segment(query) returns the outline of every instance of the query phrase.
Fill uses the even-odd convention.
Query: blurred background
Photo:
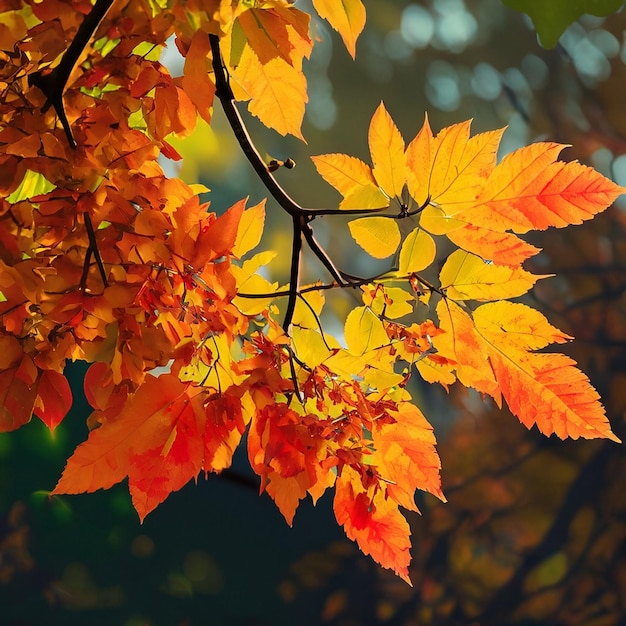
[[[189,626],[194,625],[332,625],[625,626],[626,620],[626,456],[623,446],[601,441],[561,441],[530,432],[506,412],[461,389],[413,388],[417,401],[437,430],[447,504],[417,495],[422,515],[407,514],[413,531],[412,588],[361,555],[335,523],[328,493],[315,507],[302,503],[290,530],[268,496],[258,496],[258,485],[242,452],[231,470],[175,493],[140,525],[124,485],[86,496],[48,498],[68,456],[87,435],[86,419],[90,410],[80,391],[85,368],[78,363],[69,367],[76,395],[73,410],[52,436],[37,419],[17,432],[0,435],[0,623],[12,626],[55,625]],[[310,100],[303,130],[309,144],[276,135],[250,119],[250,130],[259,148],[277,159],[294,158],[297,168],[278,172],[282,185],[305,207],[335,207],[341,198],[317,176],[308,156],[339,151],[367,160],[367,126],[376,106],[383,101],[408,141],[417,133],[427,111],[433,131],[472,117],[475,132],[506,126],[502,154],[538,139],[572,144],[562,155],[588,164],[626,186],[626,17],[623,12],[604,19],[587,17],[570,27],[554,50],[541,49],[529,20],[494,0],[378,0],[366,3],[369,18],[353,62],[334,33],[321,23],[313,25],[319,42],[307,67]],[[619,203],[584,226],[533,234],[530,242],[544,249],[526,268],[558,277],[541,281],[529,299],[557,326],[577,339],[566,347],[600,392],[616,435],[626,438],[626,203]],[[195,135],[176,146],[184,156],[180,176],[210,186],[211,208],[219,213],[246,194],[253,204],[267,195],[241,154],[218,110],[213,129],[201,125]],[[316,233],[342,270],[367,275],[367,261],[351,243],[345,220],[333,217],[315,221]],[[289,221],[270,201],[263,245],[281,251],[267,273],[283,282],[288,271]],[[353,303],[350,295],[331,298],[327,323],[335,326]],[[313,260],[305,268],[309,279],[329,279]],[[175,55],[166,56],[173,73],[178,72]]]

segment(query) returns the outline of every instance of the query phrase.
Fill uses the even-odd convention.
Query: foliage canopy
[[[249,462],[289,524],[307,493],[316,501],[332,487],[336,519],[361,550],[408,581],[409,527],[399,508],[416,511],[416,488],[443,499],[433,428],[412,399],[408,384],[412,376],[448,387],[456,382],[506,404],[523,424],[560,437],[616,439],[595,390],[570,357],[542,351],[572,339],[526,303],[509,301],[527,293],[544,276],[530,274],[522,263],[540,251],[519,236],[531,231],[582,223],[606,208],[625,190],[581,163],[557,160],[563,146],[547,142],[529,145],[496,162],[501,130],[471,136],[469,121],[433,133],[427,120],[408,145],[382,102],[373,114],[367,135],[372,165],[344,153],[313,156],[317,171],[343,196],[337,208],[301,207],[279,184],[273,172],[287,163],[263,161],[234,102],[248,101],[248,111],[279,134],[299,137],[308,93],[302,65],[313,49],[310,16],[286,0],[197,2],[48,0],[40,3],[15,0],[1,13],[0,140],[0,429],[10,431],[27,424],[33,413],[54,430],[71,406],[71,390],[62,370],[69,359],[91,362],[83,387],[92,408],[89,437],[71,456],[53,494],[91,492],[127,480],[140,519],[192,479],[227,468],[245,433]],[[198,197],[205,189],[165,175],[158,157],[180,158],[168,139],[192,133],[198,116],[210,123],[217,97],[244,153],[293,228],[290,280],[285,286],[271,282],[262,274],[278,251],[257,250],[264,228],[265,202],[249,207],[244,199],[216,215]],[[346,216],[354,242],[374,259],[390,259],[387,270],[374,276],[355,276],[339,269],[315,237],[314,224],[333,215]],[[361,0],[313,1],[314,9],[338,31],[352,56],[366,17]],[[323,329],[324,294],[332,289],[356,292],[361,302],[346,315],[342,343]],[[183,76],[173,78],[158,58],[171,35],[185,60]],[[303,285],[299,276],[304,247],[318,258],[325,280]]]

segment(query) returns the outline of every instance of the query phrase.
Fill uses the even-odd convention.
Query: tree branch
[[[289,285],[288,301],[282,327],[287,334],[291,324],[295,310],[296,301],[298,296],[299,283],[300,279],[300,267],[302,252],[302,237],[301,218],[294,216],[292,220],[293,224],[291,263]]]
[[[72,71],[83,51],[87,46],[97,28],[115,0],[97,0],[90,12],[86,15],[79,27],[74,38],[64,54],[58,66],[48,73],[44,73],[40,70],[29,76],[29,85],[38,87],[47,97],[41,113],[45,113],[52,106],[55,110],[60,120],[69,143],[74,150],[76,145],[69,122],[66,115],[63,103],[63,94]]]

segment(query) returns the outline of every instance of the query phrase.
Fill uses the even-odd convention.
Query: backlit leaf
[[[435,243],[432,237],[422,229],[418,227],[411,231],[407,236],[402,245],[400,252],[398,270],[399,274],[403,275],[421,271],[430,266],[435,259],[436,251]]]
[[[407,522],[398,509],[398,505],[390,498],[386,498],[382,490],[377,491],[373,497],[366,492],[357,473],[350,467],[344,467],[342,473],[337,479],[333,506],[337,522],[343,526],[348,538],[357,542],[364,554],[369,554],[384,567],[391,569],[409,584],[408,565],[410,561],[410,530]]]
[[[262,237],[265,220],[265,199],[258,204],[248,208],[242,213],[239,223],[236,238],[232,250],[233,255],[240,258],[253,249],[258,245]]]
[[[457,300],[474,300],[483,301],[517,297],[527,292],[535,283],[539,279],[546,276],[533,275],[519,267],[515,268],[498,265],[462,250],[457,250],[448,257],[440,273],[441,286],[450,298]]]
[[[361,0],[313,0],[313,6],[320,16],[328,21],[331,25],[341,36],[347,49],[354,59],[356,52],[356,42],[360,33],[364,28],[366,17],[366,11]]]
[[[371,168],[360,159],[342,154],[328,154],[311,157],[317,170],[324,179],[341,193],[344,198],[340,204],[340,208],[377,208],[384,207],[389,204],[389,200],[379,188],[373,175]]]
[[[476,225],[502,231],[511,230],[516,233],[524,233],[530,230],[544,230],[550,226],[563,227],[572,224],[579,224],[605,209],[625,190],[589,167],[573,162],[555,161],[564,146],[552,143],[535,143],[509,154],[498,164],[475,202],[475,206],[460,213],[456,217]]]
[[[389,343],[389,338],[381,321],[369,308],[362,306],[354,309],[348,314],[345,325],[344,332],[345,340],[351,353],[358,356]]]
[[[405,153],[404,141],[396,125],[382,103],[381,103],[376,110],[371,120],[368,135],[368,142],[373,165],[373,175],[379,187],[390,197],[401,197],[406,178]]]
[[[72,403],[72,394],[67,378],[60,373],[48,370],[42,372],[39,380],[37,390],[37,398],[34,411],[37,416],[46,424],[52,432],[68,413]]]
[[[353,220],[348,224],[351,235],[360,247],[364,249],[367,253],[376,258],[385,258],[394,254],[400,244],[401,236],[397,223],[391,219],[379,217],[366,217]]]

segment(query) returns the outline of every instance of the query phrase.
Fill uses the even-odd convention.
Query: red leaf
[[[67,379],[60,373],[50,370],[44,370],[40,377],[37,391],[38,393],[35,403],[35,413],[48,427],[52,432],[67,414],[72,404],[72,393]]]

